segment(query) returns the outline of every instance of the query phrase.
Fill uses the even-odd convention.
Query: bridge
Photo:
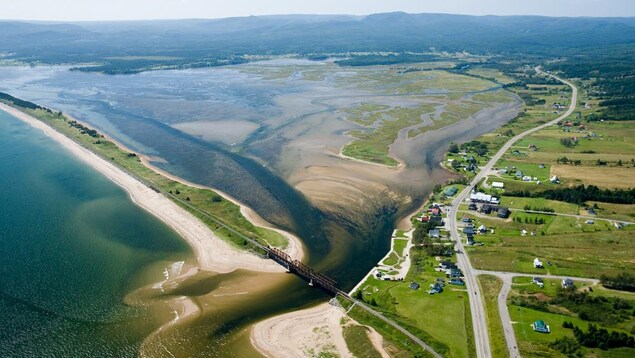
[[[328,292],[336,296],[341,295],[348,298],[348,294],[338,288],[336,281],[321,273],[315,271],[311,268],[298,260],[293,260],[288,254],[281,250],[273,247],[262,247],[267,253],[267,257],[271,259],[287,269],[288,272],[293,273],[308,281],[311,286],[318,286]]]

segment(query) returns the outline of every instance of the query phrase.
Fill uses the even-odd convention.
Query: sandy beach
[[[261,258],[249,253],[239,251],[218,237],[198,219],[159,193],[157,193],[118,168],[113,164],[103,159],[52,128],[41,121],[5,104],[0,104],[0,108],[15,117],[42,131],[48,136],[60,144],[75,156],[89,165],[119,186],[126,190],[134,202],[158,218],[173,229],[186,240],[194,252],[201,270],[206,270],[221,273],[227,273],[239,269],[244,269],[263,272],[284,272],[283,268],[272,261]],[[290,240],[290,247],[295,257],[302,257],[300,240],[294,239],[298,241]],[[288,234],[289,239],[294,237]],[[244,208],[244,212],[250,211]]]

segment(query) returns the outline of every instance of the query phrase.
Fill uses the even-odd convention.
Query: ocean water
[[[142,340],[162,323],[152,311],[152,302],[137,301],[133,306],[123,303],[126,295],[136,289],[162,279],[162,269],[175,261],[192,260],[189,248],[175,232],[131,202],[124,191],[75,158],[68,151],[39,131],[1,111],[0,112],[0,357],[21,356],[35,357],[56,356],[135,356]]]

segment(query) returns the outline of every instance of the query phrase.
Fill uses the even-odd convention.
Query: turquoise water
[[[91,169],[41,132],[0,111],[0,356],[135,356],[141,341],[160,324],[151,312],[151,306],[142,302],[135,307],[124,305],[124,297],[133,290],[162,278],[161,268],[171,262],[191,258],[191,252],[185,243],[165,225],[132,203],[124,191]]]

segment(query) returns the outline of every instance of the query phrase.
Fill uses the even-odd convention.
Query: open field
[[[467,248],[473,265],[477,269],[530,273],[548,273],[558,275],[568,275],[580,277],[598,277],[602,274],[618,273],[623,270],[635,270],[635,260],[631,254],[635,249],[635,243],[631,239],[635,228],[629,227],[617,230],[609,223],[597,220],[594,224],[585,224],[584,220],[550,215],[532,214],[515,211],[509,220],[465,214],[476,220],[475,226],[485,225],[489,229],[495,229],[495,234],[489,233],[475,236],[475,240],[484,242],[484,246]],[[550,261],[552,265],[542,269],[534,269],[532,263],[537,256],[544,262]],[[544,220],[544,224],[532,223],[539,218]],[[526,230],[526,234],[522,236],[522,230]]]
[[[592,322],[583,319],[577,314],[558,304],[551,303],[548,299],[556,297],[560,286],[560,280],[552,279],[544,279],[544,289],[532,284],[530,277],[514,277],[510,296],[536,297],[539,301],[548,302],[546,307],[550,312],[511,304],[509,308],[520,350],[523,356],[552,356],[559,357],[565,355],[549,347],[549,344],[559,338],[566,337],[573,338],[572,330],[561,327],[564,321],[568,321],[584,330],[592,323],[608,329],[620,331],[631,334],[635,320],[632,316],[623,322],[616,325],[605,326],[598,322]],[[581,291],[586,291],[590,297],[616,297],[629,300],[631,306],[634,302],[635,294],[609,290],[597,285],[590,287],[590,283],[576,282],[576,290]],[[585,356],[600,357],[623,357],[628,352],[632,355],[635,349],[623,348],[603,351],[599,349],[579,348],[580,353]],[[550,326],[551,333],[546,334],[533,331],[530,324],[540,319],[544,321]],[[607,315],[612,313],[606,312]]]
[[[428,286],[438,278],[445,278],[445,274],[432,270],[437,263],[433,258],[425,257],[423,253],[417,250],[412,250],[410,254],[413,261],[413,266],[404,281],[384,281],[371,276],[359,287],[364,301],[376,306],[381,312],[385,312],[397,320],[424,332],[431,340],[421,338],[435,348],[440,354],[450,357],[467,357],[473,354],[467,343],[472,333],[466,326],[466,320],[470,320],[469,307],[464,287],[460,286],[446,285],[442,293],[433,295],[427,294]],[[421,284],[419,290],[413,290],[408,287],[411,281]]]
[[[503,284],[502,280],[496,276],[488,275],[479,275],[477,278],[484,298],[490,343],[493,357],[500,358],[508,357],[509,355],[508,350],[498,309],[498,303],[497,298]]]
[[[244,240],[221,228],[206,216],[188,206],[190,205],[221,220],[226,224],[244,235],[270,245],[285,248],[288,240],[282,235],[274,231],[254,226],[241,214],[239,206],[225,199],[211,190],[192,187],[168,178],[154,171],[143,164],[138,156],[121,149],[114,143],[102,137],[96,138],[89,135],[80,129],[70,126],[68,118],[37,109],[39,110],[23,110],[27,113],[52,125],[55,129],[93,151],[104,158],[109,158],[121,168],[156,188],[173,195],[181,200],[174,200],[175,203],[203,221],[218,236],[239,248],[250,249],[250,245]],[[183,204],[184,200],[188,205]]]

